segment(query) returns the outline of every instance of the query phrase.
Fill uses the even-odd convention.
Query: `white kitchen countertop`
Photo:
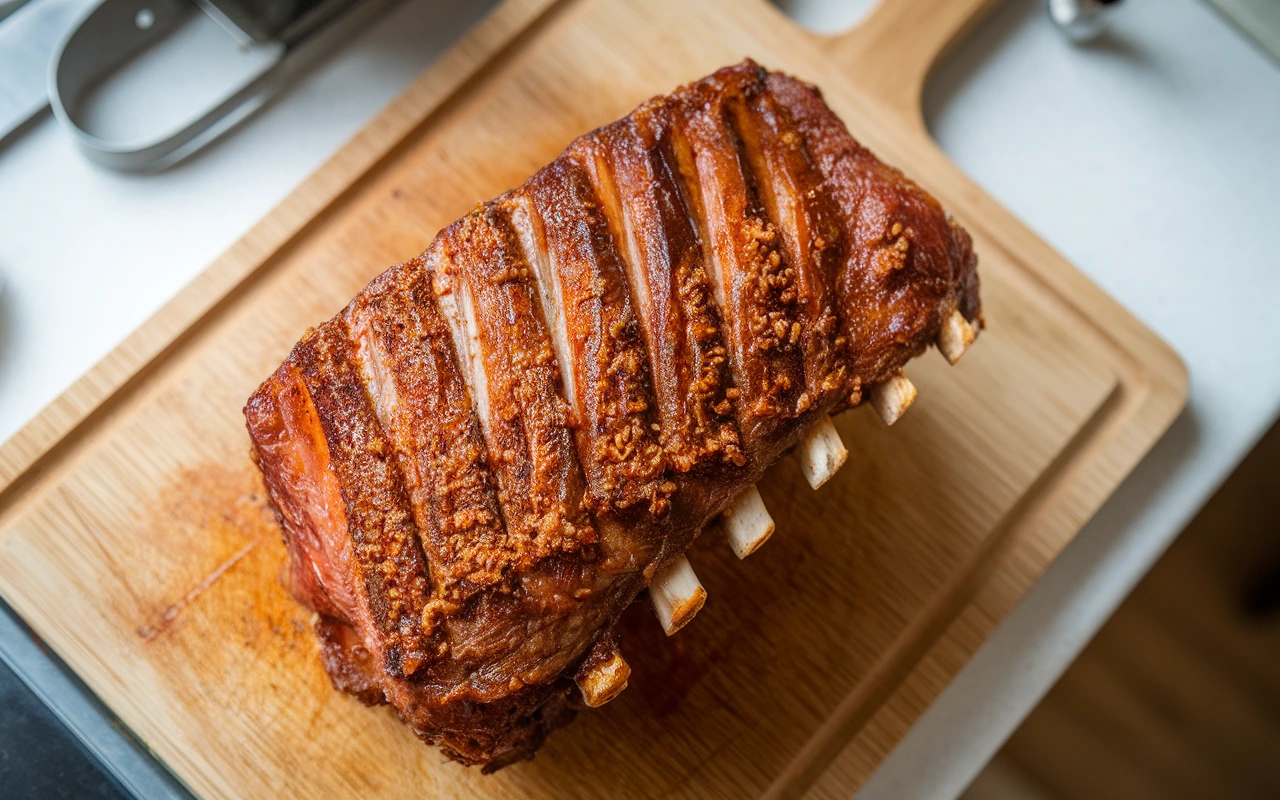
[[[1091,47],[1071,47],[1049,24],[1041,5],[1023,0],[1005,5],[951,56],[931,85],[925,112],[941,145],[964,170],[1175,347],[1191,374],[1191,403],[1167,436],[1073,543],[866,785],[862,798],[950,798],[962,791],[1189,519],[1280,414],[1280,356],[1272,316],[1280,304],[1280,167],[1280,69],[1200,0],[1128,0],[1113,17],[1113,33]],[[7,438],[238,238],[365,123],[491,4],[408,0],[244,127],[193,160],[158,176],[126,176],[89,165],[47,117],[0,153],[0,439]],[[793,0],[784,4],[809,25],[830,30],[852,19],[867,2]],[[79,712],[66,675],[39,673],[36,655],[15,657],[45,699],[69,717]],[[109,725],[79,727],[89,739],[111,736]]]
[[[1275,327],[1280,296],[1280,68],[1202,0],[1130,0],[1118,8],[1111,35],[1087,48],[1073,48],[1056,33],[1038,3],[1008,2],[945,62],[926,93],[926,118],[943,149],[975,180],[1174,347],[1189,368],[1189,405],[1156,447],[1075,539],[865,786],[860,798],[952,798],[972,780],[1199,509],[1280,415],[1280,355]]]

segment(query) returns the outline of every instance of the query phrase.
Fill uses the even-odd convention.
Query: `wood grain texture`
[[[499,9],[179,297],[0,450],[0,592],[105,701],[197,793],[207,796],[779,796],[850,795],[1170,422],[1185,398],[1185,374],[1168,348],[963,177],[929,140],[913,109],[931,58],[981,9],[971,0],[958,15],[942,0],[887,0],[869,21],[879,37],[819,38],[800,30],[765,1],[513,0]],[[778,464],[760,485],[779,531],[759,553],[740,563],[718,535],[702,536],[689,553],[711,598],[693,625],[667,640],[648,609],[637,605],[623,619],[622,649],[633,669],[628,691],[554,736],[536,760],[487,777],[453,764],[419,743],[388,709],[367,709],[328,687],[305,615],[276,580],[285,554],[248,455],[239,407],[307,327],[329,317],[379,271],[422,250],[437,230],[482,200],[517,184],[580,133],[625,114],[640,101],[747,56],[817,83],[857,138],[935,193],[974,234],[989,328],[957,368],[932,353],[907,367],[921,399],[891,431],[864,408],[836,419],[852,454],[843,470],[814,496],[793,462]],[[882,36],[902,36],[902,81],[864,80],[865,65],[896,57]]]

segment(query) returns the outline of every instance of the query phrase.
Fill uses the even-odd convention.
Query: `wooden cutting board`
[[[887,0],[860,29],[829,39],[803,32],[764,0],[512,0],[494,13],[204,274],[0,450],[0,593],[147,745],[196,793],[210,797],[454,797],[849,796],[1168,425],[1184,402],[1187,378],[1168,348],[959,173],[930,140],[918,113],[920,86],[939,52],[989,4],[983,0]],[[703,536],[690,554],[711,596],[695,623],[668,640],[643,604],[627,613],[621,642],[634,671],[630,688],[615,702],[555,734],[536,760],[488,776],[457,766],[418,742],[388,708],[368,709],[329,688],[304,613],[277,582],[285,554],[248,452],[240,405],[307,327],[329,317],[379,271],[422,250],[438,228],[526,177],[576,135],[628,112],[637,102],[746,56],[817,83],[858,138],[934,192],[975,236],[989,328],[957,368],[932,353],[908,367],[921,399],[892,430],[861,408],[837,420],[853,454],[838,478],[814,494],[789,461],[772,468],[761,487],[780,529],[763,551],[739,563],[718,535]]]

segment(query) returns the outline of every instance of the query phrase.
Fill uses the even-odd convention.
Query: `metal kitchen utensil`
[[[28,2],[28,0],[0,0],[0,21],[6,18]]]
[[[82,15],[93,0],[22,0],[7,2],[0,1],[0,143],[4,143],[10,135],[24,128],[25,123],[48,106],[48,79],[49,65],[59,43],[73,22]]]
[[[1110,9],[1117,4],[1120,0],[1049,0],[1048,7],[1051,20],[1072,40],[1078,42],[1088,42],[1098,37],[1105,28],[1105,18]]]
[[[49,96],[54,113],[90,160],[116,169],[141,171],[161,169],[181,160],[241,122],[318,59],[326,55],[364,23],[399,0],[197,0],[104,0],[79,21],[57,50],[50,73]],[[230,94],[176,128],[131,141],[112,140],[91,132],[84,116],[84,101],[105,77],[171,33],[193,12],[204,11],[236,38],[241,47],[254,49],[259,64]]]

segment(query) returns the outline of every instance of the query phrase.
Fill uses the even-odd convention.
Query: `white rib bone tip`
[[[743,559],[755,551],[769,539],[775,529],[775,525],[757,488],[753,485],[743,492],[722,516],[722,523],[731,547],[738,558]]]
[[[944,356],[952,365],[956,364],[976,338],[976,330],[964,317],[959,310],[955,310],[943,324],[938,336],[937,343],[939,349]]]
[[[877,413],[887,425],[893,425],[906,411],[914,401],[917,395],[916,387],[901,373],[872,388],[871,393],[871,402]]]
[[[801,471],[811,487],[816,490],[831,478],[843,465],[847,459],[848,452],[830,416],[824,416],[812,429],[807,432],[801,441],[798,453]]]
[[[609,660],[595,665],[575,679],[587,706],[594,708],[605,705],[620,694],[628,685],[631,669],[620,653],[615,651]]]
[[[669,564],[655,576],[649,588],[652,604],[667,636],[671,636],[692,620],[705,602],[707,595],[687,558],[682,555]]]

